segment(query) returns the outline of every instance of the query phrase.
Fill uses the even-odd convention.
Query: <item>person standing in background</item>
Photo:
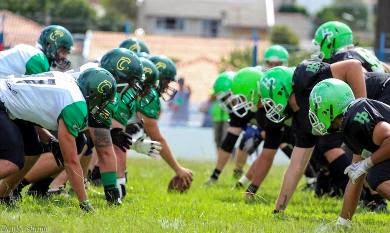
[[[189,101],[191,93],[191,88],[187,85],[185,85],[185,81],[183,77],[182,77],[178,79],[179,89],[176,94],[172,100],[169,104],[169,107],[172,112],[170,124],[172,126],[185,126],[188,124],[189,118]]]

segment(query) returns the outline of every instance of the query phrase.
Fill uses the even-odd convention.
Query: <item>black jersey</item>
[[[248,123],[254,120],[257,125],[259,129],[261,129],[265,131],[266,136],[264,140],[264,148],[273,149],[277,149],[282,141],[287,141],[286,137],[287,132],[291,132],[288,130],[288,126],[281,125],[270,121],[266,118],[266,113],[264,108],[259,108],[257,112],[250,112],[242,118],[238,117],[234,113],[230,113],[230,118],[229,125],[232,127],[239,127],[243,129],[247,126]],[[291,133],[287,136],[290,137]],[[291,141],[292,139],[288,140]]]
[[[293,122],[292,127],[295,132],[296,136],[296,140],[295,145],[299,147],[308,148],[314,146],[318,137],[313,136],[311,132],[311,126],[308,115],[309,109],[309,99],[310,93],[312,89],[317,83],[321,81],[332,77],[330,65],[326,63],[314,60],[306,60],[299,64],[296,68],[293,77],[293,91],[295,94],[296,101],[299,108],[298,112],[293,113]]]
[[[330,59],[326,60],[325,61],[325,62],[332,63],[350,59],[354,59],[359,60],[364,68],[369,72],[379,72],[383,73],[384,69],[382,65],[378,59],[374,54],[363,48],[359,47],[354,47],[339,52],[333,55]]]
[[[368,72],[366,73],[365,74],[365,79],[367,95],[367,98],[371,99],[378,100],[387,104],[390,104],[390,90],[388,87],[390,83],[390,74],[384,73],[372,72]]]
[[[374,143],[372,139],[374,129],[377,123],[384,121],[390,123],[390,106],[378,101],[365,98],[361,98],[352,102],[344,115],[342,125],[342,129],[344,136],[345,142],[352,151],[356,154],[361,154],[364,149],[368,151],[373,152],[377,150],[380,147]]]

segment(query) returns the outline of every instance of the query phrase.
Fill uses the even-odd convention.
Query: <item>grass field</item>
[[[342,201],[328,198],[316,199],[312,193],[300,191],[295,195],[286,212],[283,216],[275,216],[271,214],[280,183],[280,178],[284,171],[284,167],[275,167],[266,181],[259,191],[260,201],[249,204],[245,203],[242,198],[242,191],[233,190],[232,168],[229,166],[222,175],[220,181],[216,186],[207,188],[201,186],[209,174],[212,164],[199,162],[182,162],[195,171],[195,180],[191,189],[187,194],[171,194],[166,191],[168,181],[173,175],[162,160],[138,159],[130,159],[128,168],[129,172],[128,193],[122,207],[110,208],[105,203],[101,188],[92,187],[89,192],[89,197],[97,211],[91,214],[84,214],[78,209],[76,198],[52,197],[47,200],[36,200],[26,196],[16,209],[7,209],[1,206],[0,232],[149,232],[289,232],[335,232],[335,229],[324,230],[325,226],[337,217]],[[373,214],[360,209],[354,220],[354,226],[349,232],[390,232],[390,214]]]

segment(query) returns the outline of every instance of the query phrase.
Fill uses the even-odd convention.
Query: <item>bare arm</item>
[[[390,159],[390,124],[386,122],[382,121],[382,122],[377,123],[374,129],[373,134],[373,141],[376,145],[380,145],[379,149],[374,152],[371,157],[371,160],[373,164],[377,164],[385,160],[386,160]]]
[[[87,197],[84,184],[84,178],[82,169],[78,158],[76,144],[75,139],[69,132],[64,123],[62,119],[60,119],[58,129],[58,137],[61,150],[64,159],[64,163],[65,169],[69,178],[70,183],[80,202],[87,200]]]
[[[146,116],[141,113],[139,113],[144,121],[144,127],[145,131],[147,134],[152,140],[160,142],[162,148],[160,152],[161,157],[165,160],[165,161],[175,172],[178,175],[188,182],[191,182],[192,178],[192,172],[189,170],[184,168],[178,163],[173,154],[167,142],[164,137],[161,133],[158,126],[157,120],[155,119],[150,118]]]
[[[356,182],[354,185],[350,180],[348,183],[344,193],[344,197],[342,209],[340,215],[342,218],[351,220],[354,213],[357,207],[357,206],[360,196],[365,178],[365,176],[361,176]],[[355,155],[353,157],[353,162],[356,162],[361,160],[361,156]]]
[[[335,78],[342,80],[346,82],[350,85],[353,92],[356,98],[365,97],[367,96],[366,90],[365,79],[363,69],[361,64],[358,60],[350,59],[352,60],[347,60],[331,64],[331,68],[332,76]]]
[[[299,181],[303,174],[310,159],[314,147],[308,148],[303,148],[294,146],[292,153],[290,163],[284,176],[283,182],[280,193],[277,200],[275,210],[279,211],[285,209],[295,190],[297,186]]]

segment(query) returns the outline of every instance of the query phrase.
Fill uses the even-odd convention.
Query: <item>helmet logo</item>
[[[51,39],[49,40],[55,41],[59,38],[64,36],[64,32],[60,30],[56,30],[52,32],[49,37]]]
[[[334,35],[333,32],[326,28],[325,27],[322,31],[322,38],[326,39],[328,42],[331,42],[331,38],[332,39]]]
[[[267,79],[263,79],[263,85],[266,87],[264,88],[271,89],[273,85],[275,82],[275,78],[271,78]]]
[[[97,85],[97,89],[98,93],[102,94],[105,93],[105,89],[111,89],[112,87],[112,83],[107,80],[103,80],[105,81],[100,82],[98,86]]]
[[[310,72],[315,73],[319,70],[320,66],[320,63],[318,62],[312,62],[314,63],[309,63],[306,67],[306,71]]]
[[[130,64],[131,64],[131,59],[127,57],[122,57],[118,60],[117,65],[117,70],[123,70],[127,69],[126,66]]]
[[[322,102],[322,97],[316,93],[314,93],[313,102],[314,103],[318,105]]]
[[[151,74],[153,73],[152,69],[149,67],[144,67],[143,69],[144,73]]]
[[[134,44],[130,46],[129,49],[130,50],[136,52],[140,51],[139,50],[139,48],[138,44]]]
[[[159,70],[161,68],[162,69],[166,69],[166,64],[165,63],[160,61],[160,62],[157,63],[156,66]]]

